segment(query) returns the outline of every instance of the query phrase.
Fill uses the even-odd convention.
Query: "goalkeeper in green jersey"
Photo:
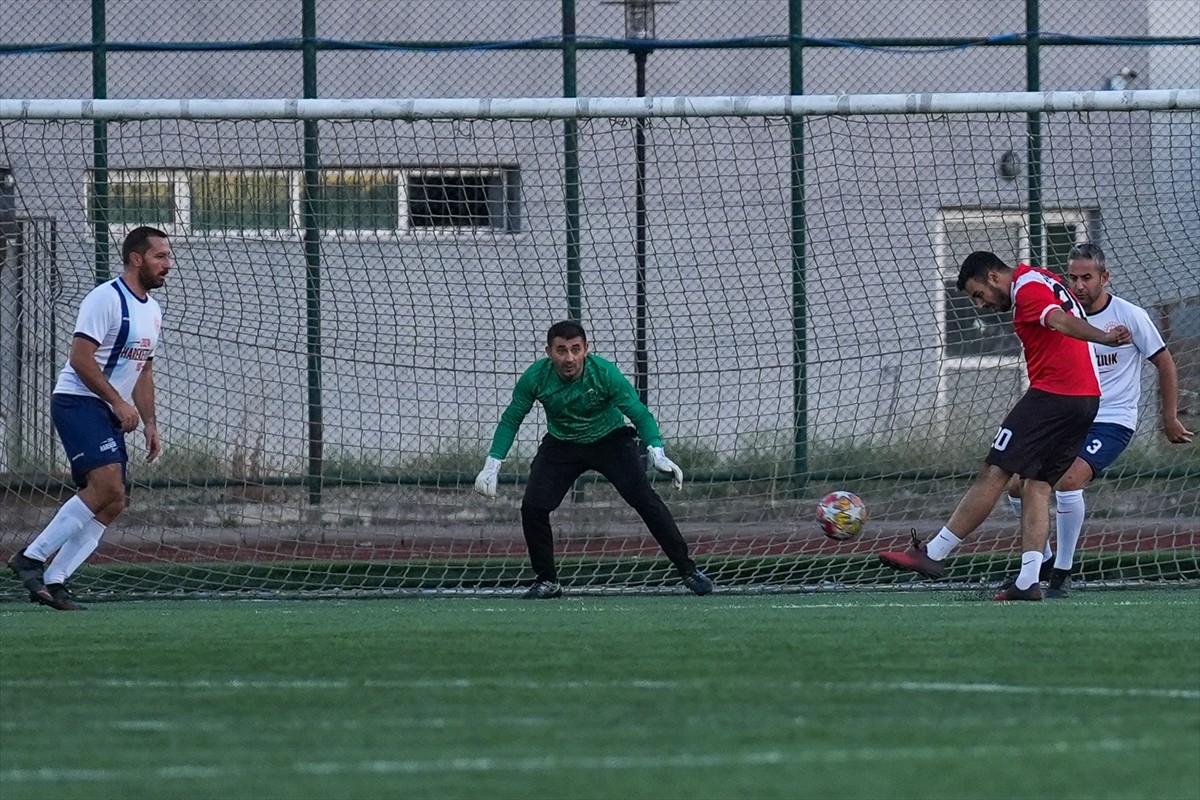
[[[668,508],[650,484],[634,442],[634,430],[625,424],[626,416],[634,424],[656,469],[673,475],[675,488],[682,488],[683,471],[665,455],[658,424],[628,381],[613,363],[589,353],[585,330],[573,320],[552,324],[547,334],[546,356],[529,367],[519,379],[495,433],[486,463],[475,482],[475,490],[487,497],[495,497],[499,469],[535,400],[543,404],[548,430],[534,457],[521,508],[522,527],[537,580],[524,596],[531,599],[548,599],[562,596],[555,564],[550,514],[559,506],[576,479],[590,469],[604,475],[628,504],[638,512],[688,588],[697,595],[709,594],[714,586],[689,557],[688,548]]]

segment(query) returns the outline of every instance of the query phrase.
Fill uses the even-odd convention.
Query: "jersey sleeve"
[[[1148,360],[1163,350],[1166,346],[1160,333],[1149,317],[1148,313],[1140,307],[1135,306],[1126,321],[1126,325],[1131,331],[1133,343],[1141,355]]]
[[[160,350],[163,344],[162,321],[162,315],[161,306],[151,298],[154,303],[156,336],[154,340],[154,345],[149,354],[147,361],[153,360]]]
[[[656,420],[645,404],[641,402],[633,386],[615,365],[609,364],[606,367],[606,379],[608,383],[610,394],[615,405],[634,425],[643,444],[647,446],[663,446],[662,437]]]
[[[103,343],[107,334],[120,325],[120,309],[119,298],[112,286],[103,285],[97,289],[91,291],[82,301],[75,326],[74,335],[88,340],[99,346]]]
[[[1014,323],[1031,323],[1045,326],[1046,316],[1055,308],[1062,309],[1062,303],[1049,286],[1040,280],[1026,280],[1019,284],[1015,293],[1014,308]]]
[[[510,402],[502,414],[501,420],[496,429],[489,451],[489,455],[500,460],[505,459],[514,441],[521,424],[532,408],[536,396],[537,382],[535,371],[536,363],[524,372],[514,388]]]

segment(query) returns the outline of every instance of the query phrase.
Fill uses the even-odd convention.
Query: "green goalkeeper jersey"
[[[562,441],[585,444],[597,441],[625,424],[626,417],[633,423],[645,446],[662,446],[661,433],[653,415],[639,399],[633,386],[614,364],[593,354],[588,354],[580,374],[575,380],[565,381],[559,376],[549,358],[542,358],[527,369],[516,384],[511,401],[503,413],[488,455],[501,460],[507,456],[520,426],[537,400],[545,409],[549,434]]]

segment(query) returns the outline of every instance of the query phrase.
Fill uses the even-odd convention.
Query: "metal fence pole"
[[[793,335],[793,479],[797,489],[806,482],[809,468],[807,350],[806,242],[804,121],[802,117],[792,116],[790,120],[791,164],[790,176],[791,194],[792,321]],[[790,95],[803,95],[803,58],[804,54],[802,0],[789,0],[789,79]]]
[[[110,257],[108,148],[107,121],[96,119],[93,123],[93,162],[91,208],[94,230],[94,282],[98,284],[108,280],[111,275],[109,263]],[[92,0],[91,8],[92,22],[92,94],[95,99],[107,99],[106,4],[106,0]]]
[[[564,186],[566,250],[565,259],[567,302],[568,318],[582,321],[582,290],[580,224],[580,176],[578,142],[578,124],[575,119],[564,121]],[[563,97],[577,97],[576,75],[577,63],[575,0],[562,0],[562,40]]]
[[[1027,115],[1028,208],[1030,248],[1029,264],[1040,267],[1042,260],[1043,218],[1042,197],[1042,159],[1041,112],[1032,112]],[[1040,49],[1041,43],[1039,13],[1039,0],[1026,0],[1026,91],[1040,91]]]
[[[649,359],[647,337],[647,319],[648,313],[646,256],[648,232],[646,170],[646,130],[648,123],[646,118],[638,117],[634,120],[635,130],[635,315],[634,378],[637,395],[643,404],[649,404],[648,383]],[[648,51],[645,47],[638,47],[634,52],[636,79],[636,97],[644,97],[646,93],[646,63]]]
[[[302,219],[306,268],[306,339],[308,458],[307,477],[309,505],[320,505],[322,498],[323,445],[321,294],[321,248],[318,212],[320,193],[318,121],[305,119],[303,127],[304,196],[302,202]],[[316,0],[302,0],[303,74],[303,97],[317,98]]]

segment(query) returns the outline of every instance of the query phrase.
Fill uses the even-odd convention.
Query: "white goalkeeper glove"
[[[474,486],[477,493],[493,499],[496,495],[498,482],[498,473],[503,461],[489,456],[486,460],[485,465],[476,478]]]
[[[651,446],[647,448],[650,459],[655,469],[665,473],[672,473],[673,477],[673,484],[676,489],[681,489],[683,484],[683,473],[681,468],[672,461],[665,455],[664,448],[660,446]]]

